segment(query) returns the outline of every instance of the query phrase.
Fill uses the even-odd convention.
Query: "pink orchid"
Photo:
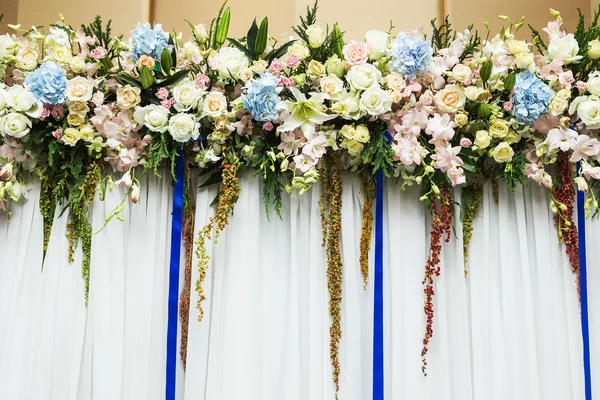
[[[420,132],[426,128],[428,124],[428,115],[426,111],[422,110],[413,109],[408,112],[402,117],[402,124],[399,131],[406,134],[410,136],[416,136],[420,134]]]
[[[115,182],[115,185],[127,190],[132,186],[131,170],[128,169],[125,173],[120,179]]]
[[[300,135],[300,138],[296,138],[294,131],[289,132],[281,132],[281,142],[278,147],[279,150],[283,151],[285,155],[289,155],[293,153],[293,154],[298,155],[300,149],[303,145],[305,143],[305,139],[303,135]]]
[[[465,177],[463,168],[455,166],[453,166],[446,172],[447,176],[451,179],[452,186],[455,186],[463,184],[466,182],[466,177]]]
[[[458,166],[462,167],[464,164],[462,160],[458,156],[458,155],[462,148],[460,146],[452,147],[449,145],[445,147],[441,147],[436,149],[436,154],[433,154],[431,157],[435,162],[433,167],[440,170],[445,173],[449,169],[454,166]]]
[[[468,148],[472,146],[472,141],[470,139],[466,138],[462,138],[461,140],[460,138],[460,146],[464,148]]]
[[[316,159],[320,159],[326,152],[327,138],[321,134],[317,136],[313,136],[310,142],[305,145],[302,150],[302,153],[308,156]]]
[[[437,148],[439,146],[444,147],[448,146],[448,142],[454,137],[455,132],[453,128],[457,127],[457,124],[451,119],[449,114],[440,115],[436,113],[429,121],[426,129],[426,133],[432,136],[432,139],[428,142],[436,145]]]
[[[570,158],[570,162],[574,163],[586,158],[597,156],[600,152],[600,142],[596,139],[583,134],[578,136],[577,137],[575,143],[572,145],[573,153]]]
[[[394,159],[398,161],[407,166],[416,165],[420,165],[421,163],[422,157],[429,153],[428,151],[422,147],[416,137],[400,137],[397,141],[397,143],[392,144],[392,148],[395,154]]]
[[[582,173],[586,178],[591,179],[600,179],[600,167],[592,167],[587,163],[582,163]]]
[[[575,145],[577,137],[577,132],[571,129],[559,127],[560,128],[554,128],[549,131],[545,142],[549,144],[549,150],[559,149],[564,152],[568,151],[570,149]]]
[[[231,124],[234,128],[236,128],[238,134],[244,136],[251,136],[253,132],[253,128],[252,117],[250,114],[246,113],[240,118],[240,120]]]
[[[296,169],[300,170],[303,173],[305,173],[311,169],[315,166],[318,160],[306,155],[307,154],[301,154],[294,157],[294,161]]]

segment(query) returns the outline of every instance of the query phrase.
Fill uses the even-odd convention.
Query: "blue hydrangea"
[[[151,57],[158,61],[162,54],[163,49],[167,48],[170,52],[174,46],[168,44],[168,34],[162,30],[162,24],[156,24],[153,30],[148,22],[144,24],[138,24],[132,32],[131,30],[132,58],[136,62],[143,54]]]
[[[29,90],[38,101],[47,104],[61,104],[65,102],[65,92],[67,84],[66,72],[61,66],[54,62],[49,61],[44,63],[38,68],[26,77],[24,83],[25,88]]]
[[[278,80],[275,76],[269,73],[262,73],[258,79],[250,81],[245,85],[246,93],[242,98],[244,106],[251,114],[256,121],[264,122],[276,120],[278,117],[278,113],[276,107],[280,100],[279,94],[282,88],[277,85]]]
[[[398,72],[411,81],[415,79],[417,74],[426,72],[432,59],[433,51],[430,41],[425,41],[421,36],[411,36],[407,35],[402,31],[392,42],[391,49],[388,51],[391,58],[389,62],[389,67]]]
[[[516,120],[523,124],[530,125],[542,117],[547,111],[554,94],[551,88],[530,71],[526,70],[518,74],[516,78],[515,87],[514,91],[511,97],[511,101],[513,105],[512,113]]]

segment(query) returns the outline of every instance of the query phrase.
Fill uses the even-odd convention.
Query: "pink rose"
[[[294,68],[298,66],[300,61],[298,55],[290,55],[286,60],[286,65],[291,68]]]
[[[513,106],[512,102],[508,101],[504,103],[503,106],[506,111],[511,111],[513,107]]]
[[[587,87],[586,83],[582,81],[578,81],[576,84],[576,86],[580,94],[582,94],[586,92],[587,91]]]
[[[272,73],[276,75],[280,73],[283,70],[284,66],[278,59],[274,59],[271,63],[269,67],[269,69]]]
[[[58,106],[54,106],[51,112],[52,117],[57,120],[63,117],[64,115],[64,109],[62,105],[56,105]]]
[[[369,48],[367,44],[363,42],[357,42],[352,40],[344,46],[342,51],[347,64],[351,66],[363,64],[367,62],[369,54]]]
[[[267,123],[263,124],[263,129],[267,131],[269,131],[273,130],[273,124],[270,122],[265,122]]]
[[[52,132],[52,136],[57,139],[61,139],[60,138],[62,135],[62,128],[59,128]]]
[[[198,73],[195,77],[195,81],[197,85],[200,89],[204,88],[210,82],[210,78],[207,76],[201,73]]]
[[[162,87],[155,94],[158,99],[163,100],[167,100],[169,93],[167,89],[163,87]]]

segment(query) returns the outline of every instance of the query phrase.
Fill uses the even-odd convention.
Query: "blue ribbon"
[[[167,339],[166,374],[166,400],[175,400],[176,392],[177,352],[177,335],[179,280],[182,230],[182,218],[184,198],[185,164],[185,154],[181,148],[176,159],[173,206],[172,216],[171,245],[169,279],[168,316]]]
[[[384,186],[384,174],[382,169],[379,169],[376,174],[376,207],[375,258],[374,301],[374,330],[373,353],[373,400],[384,400],[384,338],[383,315],[383,220],[384,194],[383,190]]]
[[[580,274],[580,290],[581,312],[581,317],[583,344],[583,360],[584,368],[585,396],[586,400],[592,400],[591,374],[590,357],[589,319],[588,314],[587,281],[587,268],[586,245],[586,235],[585,222],[586,222],[584,205],[585,201],[584,193],[578,190],[577,195],[578,231],[578,243],[580,266],[579,272]],[[580,164],[578,161],[577,169],[579,172]]]

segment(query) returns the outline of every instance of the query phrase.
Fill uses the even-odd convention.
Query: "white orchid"
[[[323,104],[324,100],[330,97],[322,93],[312,93],[309,100],[298,88],[289,88],[297,101],[295,102],[289,100],[280,102],[277,107],[278,110],[287,110],[290,114],[283,124],[278,127],[278,131],[288,132],[300,127],[307,140],[311,140],[314,133],[316,124],[321,124],[337,117],[336,115],[329,115],[325,113]]]

